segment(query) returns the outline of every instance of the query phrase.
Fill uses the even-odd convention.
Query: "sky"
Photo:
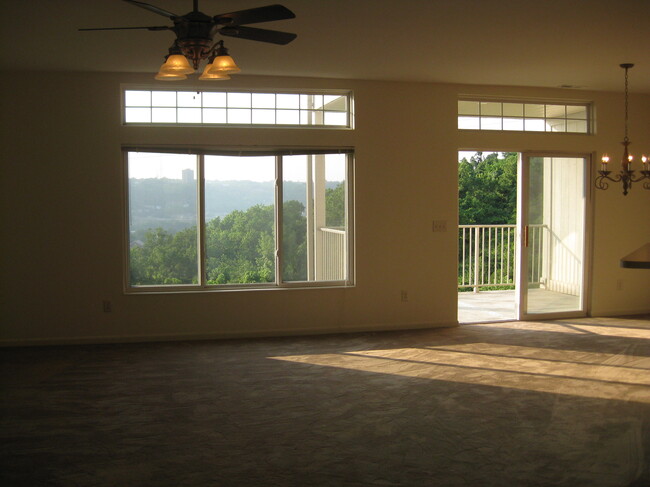
[[[206,180],[227,181],[244,180],[258,182],[274,181],[274,156],[252,157],[218,156],[206,156],[205,176]],[[182,179],[182,170],[190,168],[196,173],[196,166],[197,156],[184,154],[171,154],[132,152],[129,156],[130,163],[129,170],[129,178],[141,179],[154,178]],[[305,156],[285,156],[285,164],[283,168],[283,177],[285,181],[305,181]],[[328,154],[326,161],[326,181],[345,181],[345,154]],[[478,152],[475,151],[458,151],[458,159],[459,163],[464,157],[468,160]],[[493,151],[484,151],[484,157]]]
[[[229,181],[242,180],[258,182],[275,181],[275,156],[249,157],[223,156],[205,156],[205,179],[215,181]],[[196,174],[197,156],[185,154],[171,154],[132,152],[129,155],[129,178],[141,179],[154,178],[182,179],[182,170],[190,168]],[[287,181],[305,181],[305,163],[308,156],[284,156],[283,179]],[[326,159],[326,181],[343,181],[345,177],[345,154],[327,154]]]
[[[477,151],[458,151],[458,162],[461,162],[464,158],[468,160],[476,154],[477,154]],[[494,151],[485,151],[482,156],[486,156],[490,154],[495,153]]]

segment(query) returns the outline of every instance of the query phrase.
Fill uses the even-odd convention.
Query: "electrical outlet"
[[[408,302],[408,292],[405,290],[401,290],[401,301],[404,302]]]
[[[103,300],[102,303],[102,308],[104,313],[108,313],[112,312],[112,304],[110,300]]]
[[[435,232],[446,232],[447,230],[447,221],[445,220],[433,220],[432,225],[432,231]]]

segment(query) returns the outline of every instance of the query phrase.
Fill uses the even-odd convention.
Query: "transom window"
[[[131,291],[216,289],[250,287],[343,286],[352,284],[352,156],[350,150],[251,153],[207,152],[144,152],[126,149],[125,153],[127,188],[127,240],[128,250],[127,289]]]
[[[352,127],[351,110],[351,96],[350,92],[340,93],[294,93],[239,91],[139,90],[126,89],[124,93],[123,104],[123,120],[125,124],[171,124],[289,126],[314,126],[348,128]]]
[[[544,132],[590,133],[590,106],[586,104],[531,103],[503,101],[485,101],[464,99],[458,101],[458,129],[475,130],[492,130],[515,131]]]

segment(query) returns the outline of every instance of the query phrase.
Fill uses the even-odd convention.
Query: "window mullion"
[[[282,224],[283,220],[283,191],[282,182],[283,178],[282,173],[282,156],[278,154],[275,158],[275,171],[276,175],[275,184],[275,252],[275,284],[279,286],[282,282],[282,265],[283,261],[282,254],[282,234],[283,228]]]
[[[197,216],[198,250],[197,254],[198,258],[198,280],[200,286],[207,286],[206,271],[206,256],[205,221],[205,191],[204,168],[205,156],[201,154],[197,156],[198,169],[197,167]]]
[[[306,179],[306,203],[305,207],[307,219],[307,233],[306,237],[307,249],[307,281],[312,281],[316,279],[315,266],[315,224],[314,217],[315,213],[314,206],[314,193],[315,189],[313,184],[314,178],[314,158],[311,154],[306,157]]]
[[[354,187],[353,185],[354,177],[352,161],[352,157],[349,153],[346,157],[345,205],[345,218],[346,238],[345,242],[346,262],[346,281],[349,285],[354,279],[354,251],[355,245],[354,240],[355,236],[354,205]]]
[[[179,108],[178,95],[178,91],[175,91],[175,94],[176,100],[174,108],[175,110],[175,118],[176,122],[174,123],[180,123],[178,122],[179,118]]]

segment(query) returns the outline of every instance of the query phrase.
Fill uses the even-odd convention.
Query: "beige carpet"
[[[2,349],[2,397],[0,401],[0,486],[299,486],[650,486],[650,317],[468,325],[451,329],[311,337],[197,342],[10,349]]]

